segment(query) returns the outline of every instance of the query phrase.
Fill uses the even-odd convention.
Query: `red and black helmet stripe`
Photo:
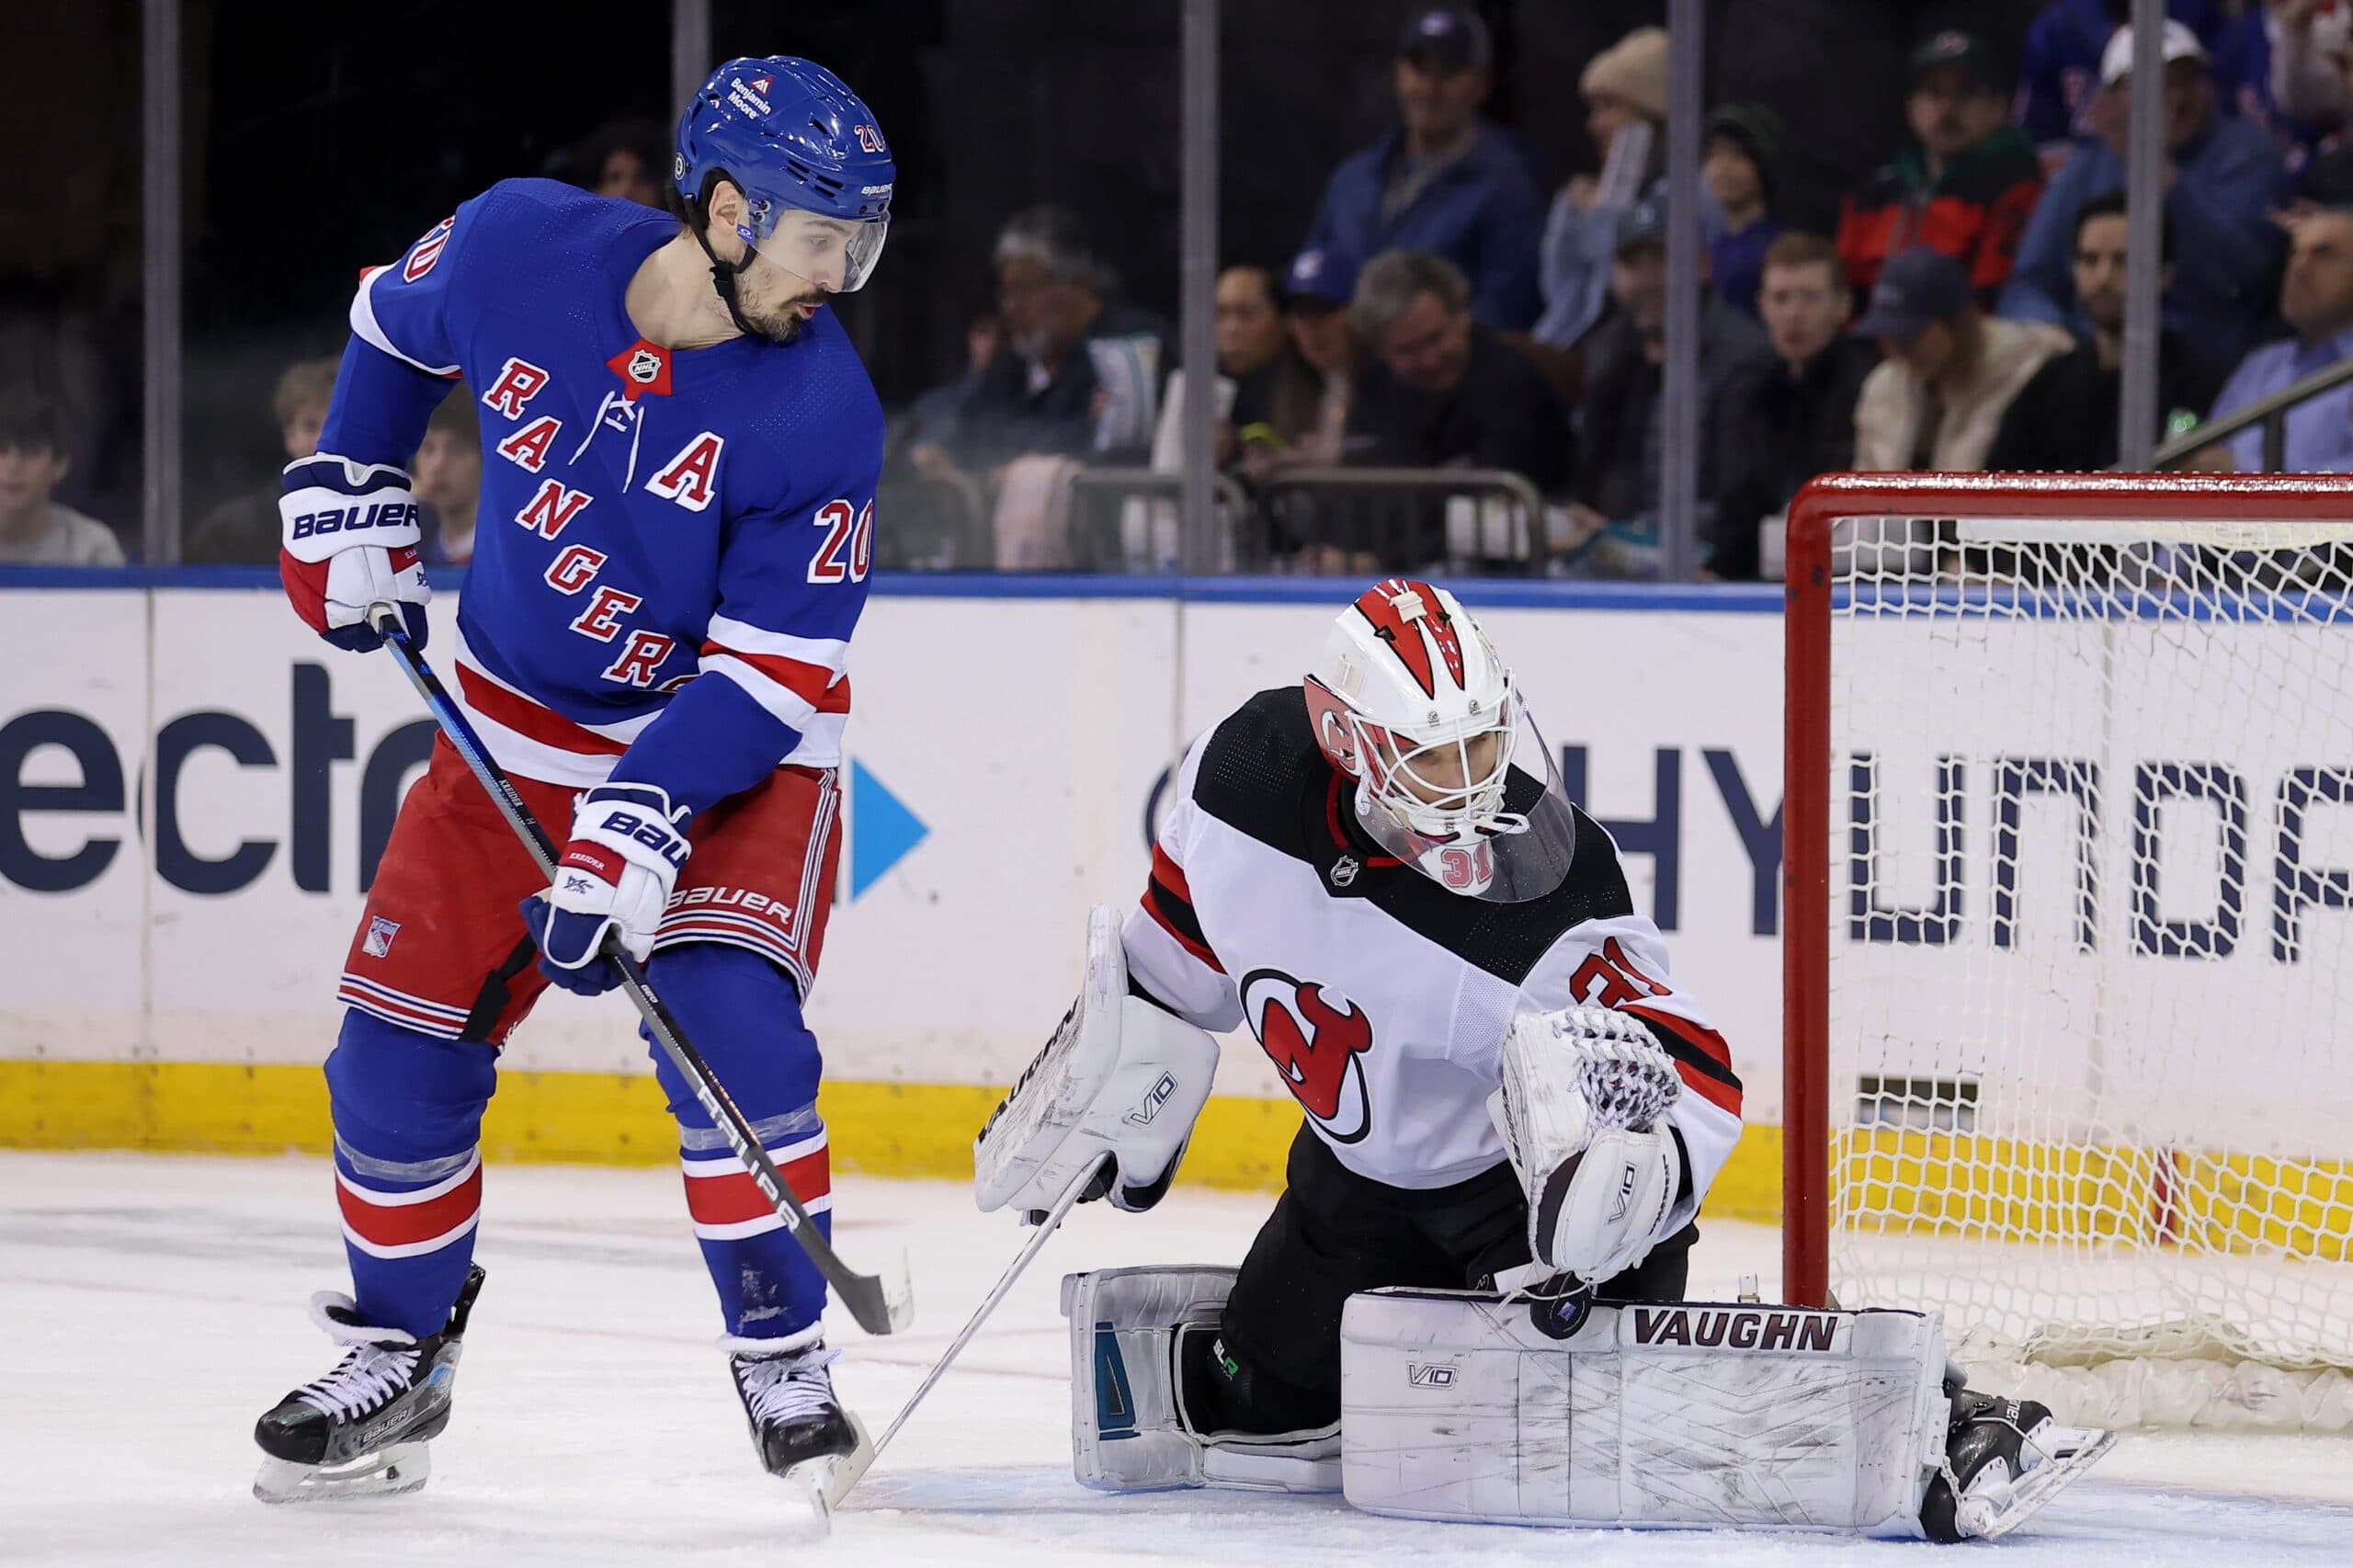
[[[1460,635],[1436,589],[1426,582],[1391,577],[1361,595],[1353,608],[1370,622],[1376,636],[1391,647],[1427,696],[1437,696],[1437,672],[1429,655],[1433,645],[1453,683],[1458,688],[1464,684],[1464,660]],[[1417,623],[1431,633],[1427,642],[1402,612],[1399,601],[1409,593],[1419,597],[1424,611]]]

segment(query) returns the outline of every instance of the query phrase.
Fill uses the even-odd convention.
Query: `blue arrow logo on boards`
[[[892,793],[864,765],[854,758],[850,762],[851,799],[850,845],[851,898],[856,900],[929,835],[929,827]]]

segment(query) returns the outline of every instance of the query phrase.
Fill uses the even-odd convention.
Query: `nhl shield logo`
[[[1351,885],[1358,876],[1361,869],[1361,863],[1352,855],[1343,855],[1331,868],[1328,874],[1330,882],[1336,887],[1344,889]]]
[[[379,916],[371,917],[363,944],[363,950],[368,956],[380,959],[388,958],[391,946],[400,928],[399,923]]]
[[[658,378],[663,367],[661,357],[649,349],[640,348],[631,355],[626,369],[627,376],[637,383],[650,385]]]

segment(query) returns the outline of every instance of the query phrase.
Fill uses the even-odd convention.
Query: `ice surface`
[[[1055,1283],[1069,1269],[1151,1261],[1235,1262],[1268,1204],[1264,1197],[1183,1191],[1145,1217],[1081,1210],[879,1463],[823,1543],[795,1538],[782,1490],[758,1471],[713,1338],[717,1310],[681,1216],[677,1177],[665,1172],[501,1167],[489,1172],[480,1256],[491,1274],[466,1346],[455,1424],[434,1446],[435,1480],[413,1497],[274,1510],[251,1500],[252,1420],[278,1395],[326,1368],[333,1349],[304,1320],[307,1293],[345,1283],[325,1163],[0,1153],[0,1562],[206,1565],[759,1563],[1186,1564],[1624,1563],[1920,1562],[1935,1548],[1822,1538],[1552,1531],[1374,1520],[1333,1500],[1192,1493],[1116,1499],[1084,1492],[1068,1478],[1066,1353]],[[2353,1562],[2353,1440],[2180,1435],[2130,1437],[2100,1470],[2006,1543],[1953,1549],[2018,1562],[2105,1565]],[[975,1214],[960,1186],[841,1178],[837,1245],[855,1264],[904,1247],[914,1258],[918,1329],[887,1341],[867,1340],[835,1314],[839,1387],[878,1431],[1020,1244],[1009,1220]],[[1773,1232],[1711,1225],[1695,1256],[1695,1293],[1728,1294],[1743,1271],[1775,1280]]]

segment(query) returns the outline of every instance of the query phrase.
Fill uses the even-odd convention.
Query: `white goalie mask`
[[[1390,577],[1370,588],[1335,622],[1321,671],[1302,683],[1318,744],[1335,767],[1354,779],[1355,820],[1381,848],[1456,893],[1495,902],[1525,902],[1552,892],[1566,876],[1574,847],[1574,815],[1545,744],[1490,642],[1451,594],[1424,582]]]

